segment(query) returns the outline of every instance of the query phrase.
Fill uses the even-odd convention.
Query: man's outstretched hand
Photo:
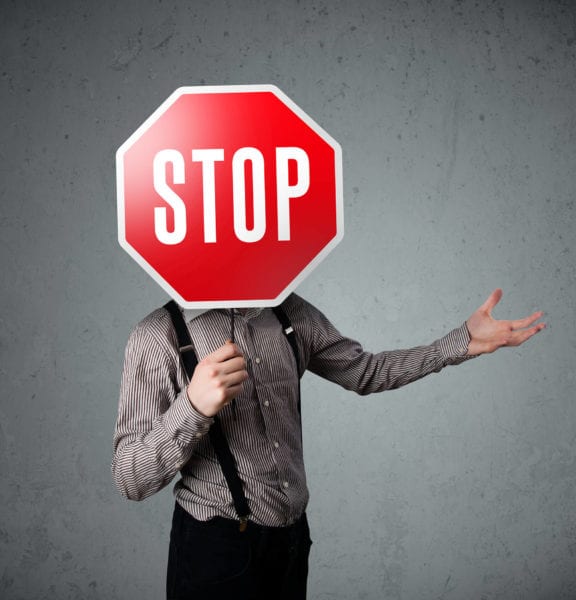
[[[544,314],[540,311],[524,318],[516,320],[495,320],[490,313],[500,300],[502,296],[502,289],[495,289],[481,307],[473,313],[466,323],[471,337],[467,353],[469,355],[475,355],[493,352],[502,346],[518,346],[546,327],[544,323],[536,323]]]

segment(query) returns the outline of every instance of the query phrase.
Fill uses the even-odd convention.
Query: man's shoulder
[[[312,304],[297,294],[291,293],[284,301],[281,306],[292,321],[297,322],[299,321],[304,322],[314,321],[322,317],[322,313]]]
[[[173,329],[170,316],[167,310],[163,307],[158,307],[151,312],[138,322],[132,329],[130,335],[130,339],[133,343],[139,340],[153,339],[159,342],[169,342],[173,337]]]
[[[309,302],[299,295],[295,293],[290,293],[287,297],[282,303],[281,306],[285,308],[292,309],[305,308],[308,306],[313,306]]]

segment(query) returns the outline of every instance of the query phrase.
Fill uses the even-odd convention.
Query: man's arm
[[[114,451],[112,470],[115,482],[121,494],[128,499],[141,500],[160,490],[169,483],[191,455],[193,444],[207,432],[211,421],[194,410],[188,399],[185,386],[180,391],[176,384],[176,367],[177,355],[171,356],[161,342],[157,339],[143,326],[137,326],[129,338],[126,349],[120,392],[119,408],[114,437]]]
[[[417,380],[431,373],[439,371],[446,366],[458,364],[480,354],[494,351],[497,347],[521,344],[543,328],[545,324],[533,325],[541,316],[541,312],[515,321],[497,321],[492,318],[491,311],[501,296],[501,290],[496,290],[465,324],[431,344],[407,349],[373,353],[365,351],[359,343],[340,334],[323,314],[301,299],[288,305],[293,312],[295,330],[303,333],[308,338],[304,345],[311,347],[306,367],[313,372],[360,394],[367,394],[397,388]],[[311,321],[313,326],[306,325]]]
[[[196,444],[204,437],[213,421],[211,417],[236,395],[247,376],[244,359],[235,344],[226,344],[200,361],[189,384],[178,385],[177,369],[181,378],[184,374],[178,366],[178,355],[167,341],[151,334],[146,326],[138,326],[131,334],[127,345],[120,394],[119,410],[114,439],[113,475],[118,489],[124,497],[135,500],[144,499],[166,486],[189,459]]]

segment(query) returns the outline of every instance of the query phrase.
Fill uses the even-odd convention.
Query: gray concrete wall
[[[515,317],[543,308],[549,329],[521,349],[501,351],[384,395],[361,399],[308,375],[304,381],[305,445],[312,498],[309,511],[315,543],[311,558],[310,597],[317,600],[382,599],[525,599],[554,600],[576,598],[575,451],[576,429],[575,379],[576,5],[570,0],[447,0],[223,2],[1,1],[0,6],[1,371],[0,436],[0,596],[4,599],[156,599],[162,597],[172,496],[169,489],[140,504],[120,499],[110,478],[111,443],[124,345],[132,324],[166,300],[165,294],[119,246],[117,238],[114,151],[174,89],[182,85],[271,83],[280,87],[343,145],[346,239],[298,290],[371,350],[427,343],[463,321],[497,285],[506,291],[496,316]]]

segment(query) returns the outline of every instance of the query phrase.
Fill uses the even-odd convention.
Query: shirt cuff
[[[457,364],[469,359],[474,358],[474,356],[466,355],[468,349],[468,345],[471,338],[465,322],[460,327],[453,330],[445,336],[437,341],[440,354],[446,364]]]
[[[202,438],[208,431],[214,420],[201,414],[193,407],[188,398],[186,389],[183,389],[164,416],[164,426],[169,435],[176,440],[182,445],[187,445]]]

